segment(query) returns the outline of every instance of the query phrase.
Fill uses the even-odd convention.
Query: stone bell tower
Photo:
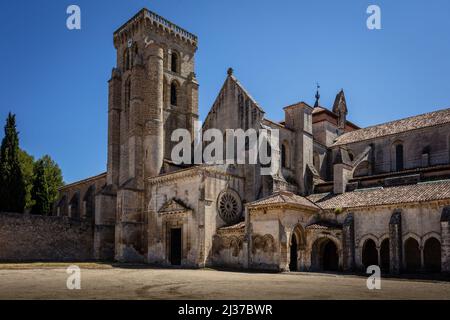
[[[108,159],[107,186],[99,203],[101,213],[109,218],[108,223],[115,223],[115,259],[122,261],[139,261],[144,259],[147,249],[147,218],[145,192],[145,183],[146,179],[160,174],[164,161],[170,159],[172,145],[170,138],[173,130],[184,127],[194,133],[194,123],[198,118],[198,86],[194,72],[194,56],[197,49],[197,37],[147,9],[143,9],[114,33],[114,45],[117,51],[117,62],[109,82],[108,139]]]

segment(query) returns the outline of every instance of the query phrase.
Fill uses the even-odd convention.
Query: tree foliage
[[[5,135],[1,143],[0,156],[0,211],[23,213],[26,202],[26,187],[19,158],[19,135],[16,129],[15,115],[10,113],[9,112],[4,130]]]
[[[33,184],[31,192],[31,198],[33,202],[33,206],[31,212],[34,214],[41,214],[46,215],[51,214],[53,205],[58,197],[58,189],[63,186],[63,180],[61,171],[58,165],[52,160],[50,156],[46,155],[34,163],[34,175]]]
[[[33,184],[34,176],[34,157],[30,155],[24,150],[20,149],[19,152],[19,160],[25,185],[26,194],[25,199],[25,210],[28,211],[33,207],[33,201],[31,197],[31,192]]]

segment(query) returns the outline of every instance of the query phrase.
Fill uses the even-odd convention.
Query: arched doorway
[[[390,270],[390,251],[389,247],[390,243],[389,244],[389,239],[386,239],[382,241],[380,249],[380,266],[382,271],[385,272],[389,272]]]
[[[441,270],[441,246],[440,241],[433,237],[428,239],[425,243],[424,250],[424,262],[425,270],[428,272],[440,272]]]
[[[421,255],[420,251],[419,244],[414,238],[410,238],[406,240],[404,247],[405,257],[405,261],[406,265],[405,268],[407,272],[417,272],[420,270],[421,264]]]
[[[289,267],[290,271],[298,271],[298,262],[297,264],[298,258],[298,249],[297,238],[295,234],[293,234],[291,238],[290,251],[290,262]]]
[[[369,266],[374,265],[379,265],[378,258],[378,253],[375,242],[371,239],[367,239],[364,243],[363,245],[362,256],[362,262],[366,270]]]
[[[321,271],[337,271],[339,268],[339,259],[338,248],[334,242],[328,238],[324,237],[316,240],[312,246],[311,257],[311,269]]]
[[[337,271],[338,269],[339,260],[338,255],[338,250],[336,246],[333,241],[329,240],[324,244],[323,251],[323,270],[326,271]]]

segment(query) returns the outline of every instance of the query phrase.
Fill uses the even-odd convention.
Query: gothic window
[[[257,109],[254,107],[252,110],[252,122],[255,123],[257,118]]]
[[[171,56],[171,71],[177,73],[179,72],[178,64],[179,62],[178,54],[176,52],[172,51]]]
[[[242,211],[242,203],[239,194],[235,191],[231,189],[227,189],[220,193],[217,202],[217,207],[218,213],[222,220],[229,224],[237,223],[240,220]]]
[[[395,147],[395,155],[396,167],[396,171],[400,171],[404,169],[404,149],[402,144],[397,144]]]
[[[171,93],[170,97],[171,105],[176,106],[177,106],[178,102],[178,91],[177,84],[174,82],[172,82],[171,86],[170,95]]]
[[[123,60],[124,68],[125,71],[129,70],[131,66],[131,60],[130,56],[129,51],[130,50],[126,49],[125,48]]]

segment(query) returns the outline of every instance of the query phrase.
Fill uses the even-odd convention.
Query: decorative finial
[[[320,95],[319,91],[320,87],[319,83],[317,83],[317,87],[316,96],[315,94],[316,101],[314,107],[316,107],[314,108],[319,107],[319,103]]]
[[[232,75],[234,70],[232,70],[234,69],[230,67],[229,69],[228,67],[227,73],[230,77]]]

